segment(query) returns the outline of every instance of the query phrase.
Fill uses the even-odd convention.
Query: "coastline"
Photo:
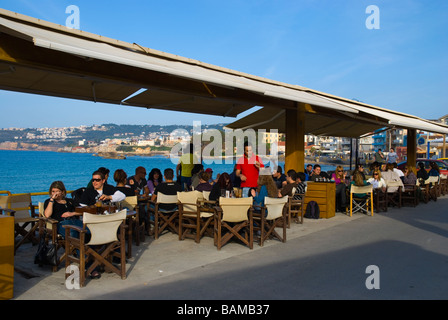
[[[9,151],[41,151],[48,152],[69,153],[73,153],[92,154],[90,155],[106,159],[114,159],[123,160],[129,157],[155,157],[160,156],[169,158],[171,152],[167,151],[132,152],[100,152],[92,150],[88,150],[84,148],[80,149],[70,150],[67,148],[39,146],[35,145],[16,148],[5,148],[4,146],[0,146],[0,150]],[[326,161],[323,159],[317,159],[314,157],[305,157],[305,166],[309,164],[313,165],[318,164],[328,166],[335,166],[342,165],[343,167],[347,167],[351,164],[349,160]],[[224,160],[230,158],[225,156],[219,157],[203,157],[203,160],[210,160],[219,159]],[[284,154],[280,154],[278,158],[279,163],[284,163],[285,159]],[[231,156],[235,160],[241,156]]]

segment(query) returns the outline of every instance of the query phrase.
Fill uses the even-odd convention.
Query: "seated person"
[[[164,169],[164,179],[165,181],[161,183],[155,188],[154,193],[151,198],[152,201],[155,202],[157,198],[157,194],[160,192],[166,195],[177,195],[177,192],[182,192],[182,188],[181,185],[174,181],[174,170],[170,168]],[[177,204],[167,204],[161,203],[159,206],[160,209],[167,211],[177,210]]]
[[[382,173],[382,176],[386,182],[386,184],[389,184],[390,181],[399,181],[402,185],[402,181],[400,177],[397,173],[393,171],[394,168],[393,163],[389,163],[387,164],[386,165],[386,171]],[[396,192],[399,188],[400,187],[388,187],[387,190],[388,193],[392,193]]]
[[[380,190],[383,192],[385,192],[387,186],[385,180],[382,178],[381,173],[379,169],[375,169],[373,173],[372,178],[370,178],[366,181],[371,184],[372,184],[373,189]]]
[[[403,182],[405,184],[412,185],[416,185],[417,177],[416,172],[417,172],[415,167],[409,166],[408,168],[407,165],[404,169],[404,173]]]
[[[108,179],[110,171],[110,170],[104,167],[101,167],[96,170],[102,172],[105,178],[105,183],[103,184],[108,184]],[[87,186],[87,188],[94,186],[92,184],[92,180],[90,180]]]
[[[241,186],[241,181],[240,177],[236,175],[237,165],[235,164],[233,172],[230,175],[231,180],[233,187],[240,188]]]
[[[427,180],[429,176],[428,173],[425,168],[423,162],[419,162],[418,164],[417,179],[420,179]]]
[[[276,168],[278,169],[273,172],[272,176],[276,184],[278,189],[280,189],[285,185],[287,184],[286,177],[286,175],[282,173],[282,169],[280,165]]]
[[[262,169],[261,168],[257,183],[257,188],[251,188],[251,195],[253,198],[254,212],[260,212],[262,207],[264,206],[265,197],[269,197],[276,198],[278,197],[278,193],[279,191],[275,182],[271,174],[270,175],[270,170]]]
[[[332,174],[331,180],[335,182],[336,188],[336,212],[345,212],[346,210],[346,187],[345,183],[346,171],[345,173],[342,166],[337,166],[335,173]],[[359,174],[359,175],[364,178],[362,179],[365,180],[364,175],[360,170],[358,171],[355,170],[355,173]]]
[[[364,169],[363,165],[359,164],[358,164],[355,170],[352,175],[354,176],[355,172],[360,172],[364,180],[366,179],[364,171]]]
[[[61,236],[65,237],[65,229],[62,227],[65,225],[74,225],[82,228],[83,224],[79,217],[82,213],[75,212],[75,207],[71,199],[66,198],[66,190],[65,186],[62,181],[54,181],[51,185],[49,191],[50,198],[44,201],[44,211],[43,215],[47,218],[51,218],[58,221],[57,227],[57,231]],[[78,237],[78,232],[71,230],[71,235],[74,237]]]
[[[304,174],[305,172],[305,176],[309,176],[308,177],[312,174],[313,168],[314,167],[310,164],[309,163],[306,167]]]
[[[126,197],[135,195],[135,193],[131,187],[127,185],[126,186],[127,179],[127,175],[123,169],[117,169],[114,173],[114,180],[116,183],[116,189],[122,192]]]
[[[352,185],[358,186],[362,186],[371,185],[366,180],[365,181],[360,173],[361,172],[355,172],[354,177],[353,175],[353,180],[350,184],[350,189]],[[357,198],[363,198],[367,196],[367,193],[357,194],[356,193],[352,195]]]
[[[403,170],[402,172],[399,168],[398,170],[398,166],[396,162],[394,162],[393,165],[393,171],[399,176],[402,181],[403,181],[404,177],[404,175]]]
[[[430,176],[435,176],[439,177],[440,175],[440,170],[438,166],[435,162],[430,162],[430,170],[428,174]]]
[[[215,180],[214,178],[213,180],[213,170],[210,168],[208,168],[204,171],[209,174],[209,178],[208,182],[212,185],[214,185],[219,180],[220,174],[218,173]]]
[[[219,201],[219,197],[220,197],[227,191],[231,192],[232,190],[233,192],[233,186],[231,181],[230,176],[228,173],[224,172],[220,176],[218,180],[212,187],[212,189],[209,196],[209,200],[212,201]]]
[[[296,187],[296,191],[293,195],[293,199],[296,200],[302,200],[303,198],[304,193],[305,195],[307,185],[306,184],[306,174],[303,172],[297,172],[296,176],[297,176],[296,182],[297,186]]]
[[[195,190],[200,191],[211,191],[212,189],[212,184],[209,183],[210,178],[210,174],[207,172],[202,172],[201,171],[199,180],[200,182],[195,189]]]
[[[309,181],[316,181],[319,179],[329,179],[328,174],[326,173],[321,171],[321,166],[317,164],[315,164],[314,167],[312,174],[309,177]]]
[[[105,177],[103,173],[99,171],[95,171],[92,175],[92,187],[87,188],[82,195],[80,200],[80,204],[85,206],[89,206],[93,205],[98,201],[105,201],[118,202],[123,200],[127,197],[123,193],[111,185],[105,183]]]
[[[204,171],[204,168],[202,164],[195,164],[191,172],[192,175],[191,180],[191,188],[192,186],[195,190],[196,188],[200,182],[199,183],[200,178],[200,174]]]
[[[297,183],[296,182],[297,178],[297,174],[295,170],[291,169],[292,170],[288,170],[286,177],[287,183],[282,189],[278,191],[278,197],[291,196],[293,195],[293,189],[297,187]]]
[[[163,177],[161,172],[160,169],[156,168],[153,168],[148,175],[147,185],[149,193],[150,194],[152,195],[154,193],[155,187],[159,184],[163,182]]]
[[[130,177],[127,184],[132,188],[135,193],[134,194],[134,195],[138,195],[142,193],[142,191],[144,195],[149,195],[149,190],[147,186],[147,181],[145,177],[146,175],[146,171],[144,167],[140,166],[135,169],[135,175]]]

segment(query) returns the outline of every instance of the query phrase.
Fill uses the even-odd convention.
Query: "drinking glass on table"
[[[95,203],[97,214],[101,214],[102,212],[101,213],[102,209],[102,201],[98,201]]]

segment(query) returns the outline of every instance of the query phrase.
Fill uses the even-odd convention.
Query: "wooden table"
[[[318,204],[320,211],[320,218],[330,218],[335,216],[336,186],[334,182],[317,182],[307,181],[307,190],[305,196],[304,202],[305,208],[305,212],[307,206],[310,201],[314,201]]]
[[[127,210],[126,221],[126,226],[127,230],[126,233],[128,237],[127,248],[127,258],[131,258],[132,256],[132,241],[133,237],[134,221],[139,219],[138,212],[133,210]],[[75,208],[75,212],[82,213],[87,212],[93,214],[97,214],[97,207],[95,206],[85,206],[81,207],[77,207]],[[101,210],[103,212],[109,208],[109,206],[103,206]]]

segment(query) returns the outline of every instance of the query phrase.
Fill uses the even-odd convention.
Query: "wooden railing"
[[[31,199],[34,196],[42,196],[46,195],[49,196],[48,190],[44,192],[34,192],[28,193],[31,195]],[[6,194],[9,196],[14,195],[18,195],[29,194],[27,193],[22,193],[12,194],[10,191],[6,190],[0,190],[0,194]],[[15,210],[24,210],[29,209],[28,207],[26,208],[15,208]],[[32,204],[34,208],[38,208],[37,204]],[[71,190],[66,192],[69,194],[73,192],[73,190]]]

